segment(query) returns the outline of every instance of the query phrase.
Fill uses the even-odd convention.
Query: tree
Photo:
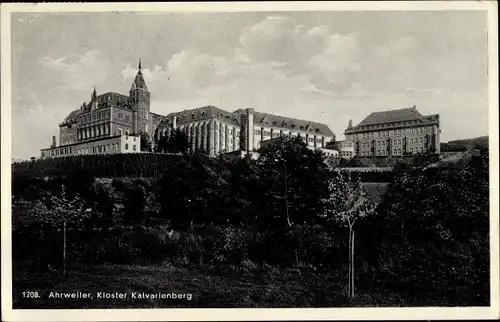
[[[174,129],[170,135],[161,138],[158,143],[157,150],[158,152],[175,153],[181,153],[185,154],[189,151],[190,143],[187,134],[179,129]]]
[[[26,217],[14,219],[16,226],[28,229],[40,229],[42,232],[46,229],[57,229],[57,231],[62,231],[63,246],[62,253],[62,272],[64,276],[66,272],[66,232],[68,228],[74,230],[82,230],[90,217],[90,213],[86,209],[85,202],[77,195],[71,199],[67,197],[65,186],[62,186],[61,192],[59,196],[53,194],[48,192],[40,199],[34,202]]]
[[[449,164],[435,168],[410,170],[395,179],[379,210],[379,216],[371,216],[362,224],[363,238],[367,237],[367,252],[373,253],[372,262],[377,268],[371,278],[372,281],[392,279],[392,287],[400,287],[423,299],[419,306],[434,305],[485,305],[489,299],[489,196],[487,159],[485,154],[478,159],[471,159],[469,164]]]
[[[323,211],[322,198],[328,196],[328,186],[324,179],[328,173],[327,166],[324,161],[324,155],[319,151],[313,151],[309,149],[300,137],[281,137],[274,142],[261,148],[259,152],[259,157],[256,163],[260,169],[261,173],[262,189],[268,190],[264,198],[268,213],[267,220],[274,219],[274,223],[269,223],[277,228],[280,227],[286,229],[297,223],[303,224],[307,222],[312,223]]]
[[[150,152],[152,151],[152,141],[148,133],[143,132],[141,133],[140,134],[140,139],[141,151],[145,151]]]
[[[348,291],[351,298],[355,296],[354,275],[354,239],[355,235],[354,226],[357,221],[373,213],[375,208],[374,204],[368,199],[366,192],[359,180],[351,181],[349,175],[343,174],[338,170],[334,170],[329,181],[329,189],[330,195],[324,201],[328,208],[326,212],[327,220],[340,223],[348,228],[349,232],[349,238],[348,243],[349,247],[349,257],[348,278],[349,282]]]

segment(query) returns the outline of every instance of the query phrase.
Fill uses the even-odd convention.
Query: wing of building
[[[98,95],[95,88],[92,92],[90,100],[81,104],[80,108],[73,111],[59,124],[59,145],[57,145],[55,136],[50,148],[42,149],[42,157],[52,157],[72,155],[106,153],[131,153],[141,151],[140,141],[140,133],[146,133],[151,135],[164,117],[150,112],[150,94],[147,88],[142,72],[141,61],[139,61],[138,71],[132,84],[128,95],[111,92]]]
[[[426,153],[440,153],[440,135],[439,114],[427,115],[423,115],[414,107],[372,113],[357,125],[352,127],[352,120],[344,132],[346,140],[337,143],[337,148],[339,149],[341,157],[364,156],[399,156],[411,154]]]
[[[262,142],[286,135],[302,137],[309,147],[327,150],[328,143],[335,139],[335,135],[325,124],[258,112],[253,109],[241,109],[231,112],[212,106],[207,106],[169,114],[164,121],[159,124],[155,134],[155,142],[170,134],[173,129],[179,129],[187,134],[191,152],[201,151],[213,156],[223,153],[232,153],[236,151],[243,151],[247,153],[254,153],[259,150]]]

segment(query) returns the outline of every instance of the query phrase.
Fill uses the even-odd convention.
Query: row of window
[[[427,143],[427,138],[425,137],[423,138],[412,138],[408,139],[409,145]],[[392,141],[394,146],[398,146],[403,144],[404,140],[402,139],[396,139]],[[374,146],[374,142],[365,142],[361,143],[361,147],[367,148],[371,146]],[[389,144],[389,142],[385,141],[377,141],[376,145],[380,147],[385,146]]]
[[[69,132],[63,131],[61,133],[61,138],[67,137],[71,137],[77,134],[73,131]]]
[[[47,155],[52,156],[69,155],[71,155],[72,151],[72,147],[65,147],[56,149],[53,150],[45,151],[44,154],[47,153]]]
[[[341,156],[346,157],[352,157],[353,155],[353,151],[340,151],[341,155]]]
[[[257,136],[261,136],[262,139],[267,136],[268,137],[275,138],[280,137],[284,135],[298,136],[300,134],[287,131],[285,132],[281,130],[264,130],[264,128],[259,129],[254,129],[254,135]],[[313,143],[314,141],[314,136],[309,136],[308,141],[308,142]],[[320,137],[316,137],[316,141],[317,143],[321,143],[322,142],[322,138]]]
[[[390,130],[382,131],[376,131],[361,133],[353,134],[354,141],[364,139],[382,137],[387,137],[407,135],[414,135],[421,134],[432,133],[432,127],[413,127],[415,128],[399,129]]]
[[[415,148],[410,148],[408,149],[409,153],[413,154],[416,153],[422,153],[426,150],[422,147],[417,147]],[[376,150],[376,152],[375,152],[377,156],[387,156],[389,155],[389,151],[385,150]],[[399,149],[395,149],[391,150],[393,151],[392,155],[403,155],[405,149],[401,149],[397,148]],[[371,156],[374,154],[370,151],[361,151],[360,154],[362,156]],[[351,152],[349,151],[341,151],[343,156],[347,156],[344,152]],[[351,155],[353,154],[349,155],[349,156],[353,156]]]
[[[385,123],[370,125],[361,126],[356,128],[358,130],[366,130],[383,128],[399,126],[412,125],[417,124],[421,121],[417,120],[408,120],[410,121],[393,122],[389,123]]]
[[[90,150],[92,154],[102,153],[113,152],[120,152],[120,143],[112,143],[110,144],[105,144],[97,146],[93,146],[89,151],[89,148],[84,148],[76,149],[76,153],[79,155],[88,154]],[[136,151],[137,149],[136,144],[132,145],[132,151]],[[129,145],[127,142],[124,146],[124,149],[127,150],[129,149]]]
[[[77,139],[81,140],[102,136],[111,134],[110,133],[110,126],[111,125],[107,124],[106,125],[94,126],[90,128],[87,128],[78,130],[77,135]]]
[[[125,120],[125,122],[130,122],[130,118],[129,115],[125,114],[127,115],[125,115],[121,113],[118,114],[118,119],[121,120]]]
[[[205,126],[207,126],[206,122],[205,125],[200,126],[202,127],[193,126],[187,127],[189,126],[181,126],[180,129],[184,131],[186,131],[186,129],[189,129],[191,131],[196,131],[199,129],[197,128],[202,128]],[[225,127],[227,134],[232,135],[238,134],[239,132],[235,130],[235,128],[231,126],[227,125]],[[224,124],[219,123],[215,123],[215,130],[218,131],[223,130],[224,128]]]
[[[141,109],[140,113],[140,117],[147,120],[148,118],[149,113],[148,112],[146,109]]]
[[[141,123],[140,130],[142,132],[147,133],[149,128],[148,129],[148,124],[146,123]]]
[[[109,119],[110,117],[110,111],[108,110],[106,111],[98,111],[94,113],[91,112],[91,115],[86,115],[81,117],[81,123],[85,124],[90,123],[91,119],[92,121]]]

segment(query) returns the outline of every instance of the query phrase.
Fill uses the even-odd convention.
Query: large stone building
[[[309,147],[331,151],[333,156],[334,150],[327,150],[327,144],[335,139],[335,135],[325,124],[258,112],[253,109],[240,109],[233,112],[226,111],[213,106],[202,107],[169,114],[158,127],[155,134],[155,142],[169,135],[173,129],[179,129],[187,134],[191,146],[190,152],[201,151],[211,156],[215,156],[224,153],[233,153],[240,150],[242,154],[258,152],[262,142],[285,135],[300,136]]]
[[[440,127],[438,114],[424,116],[414,107],[408,108],[372,113],[356,126],[352,126],[351,120],[345,132],[345,137],[346,141],[343,145],[347,150],[349,141],[353,143],[354,154],[358,156],[399,156],[411,154],[428,153],[440,153]],[[341,156],[344,154],[340,149]]]
[[[140,152],[140,134],[145,133],[151,136],[154,147],[162,137],[170,134],[173,129],[179,129],[187,134],[190,144],[190,152],[203,151],[211,156],[238,151],[245,153],[253,153],[260,148],[260,143],[283,135],[300,136],[309,147],[331,151],[332,156],[336,153],[332,150],[328,150],[327,144],[336,138],[325,124],[258,112],[251,109],[240,109],[233,112],[229,112],[213,106],[207,106],[178,112],[163,116],[150,112],[150,95],[144,79],[139,61],[138,72],[131,86],[128,96],[113,92],[97,95],[94,87],[90,101],[82,103],[79,109],[72,111],[59,125],[59,146],[54,141],[51,147],[42,150],[42,157],[50,157],[85,154]],[[122,137],[131,138],[133,143],[123,141]]]
[[[150,94],[147,88],[141,69],[141,62],[139,61],[138,71],[130,89],[129,96],[113,92],[97,95],[95,87],[88,102],[83,102],[79,108],[71,112],[59,125],[59,146],[54,139],[51,147],[42,150],[42,157],[64,156],[82,154],[140,152],[140,146],[139,133],[145,133],[152,135],[155,129],[164,117],[150,112]],[[129,147],[128,139],[132,140]]]

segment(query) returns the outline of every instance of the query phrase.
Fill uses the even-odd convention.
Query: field
[[[290,268],[282,269],[270,267],[246,269],[229,268],[221,269],[191,269],[164,264],[147,266],[127,265],[102,265],[83,268],[72,268],[67,277],[63,278],[56,272],[35,276],[31,273],[19,273],[15,285],[17,289],[41,292],[42,298],[38,300],[22,299],[21,292],[15,292],[14,308],[122,308],[135,307],[154,308],[177,307],[217,307],[221,308],[242,307],[276,308],[281,307],[338,307],[361,306],[410,306],[411,302],[403,300],[399,295],[385,291],[376,292],[372,289],[369,293],[361,289],[355,299],[349,300],[344,289],[344,281],[347,271],[338,271],[327,273],[318,273],[312,270]],[[131,299],[131,292],[144,292],[149,294],[159,292],[192,294],[192,300],[156,299]],[[61,299],[48,299],[50,291],[65,292],[91,292],[94,297],[91,305],[89,300]],[[109,292],[107,293],[122,292],[128,294],[127,299],[96,299],[97,292]]]

